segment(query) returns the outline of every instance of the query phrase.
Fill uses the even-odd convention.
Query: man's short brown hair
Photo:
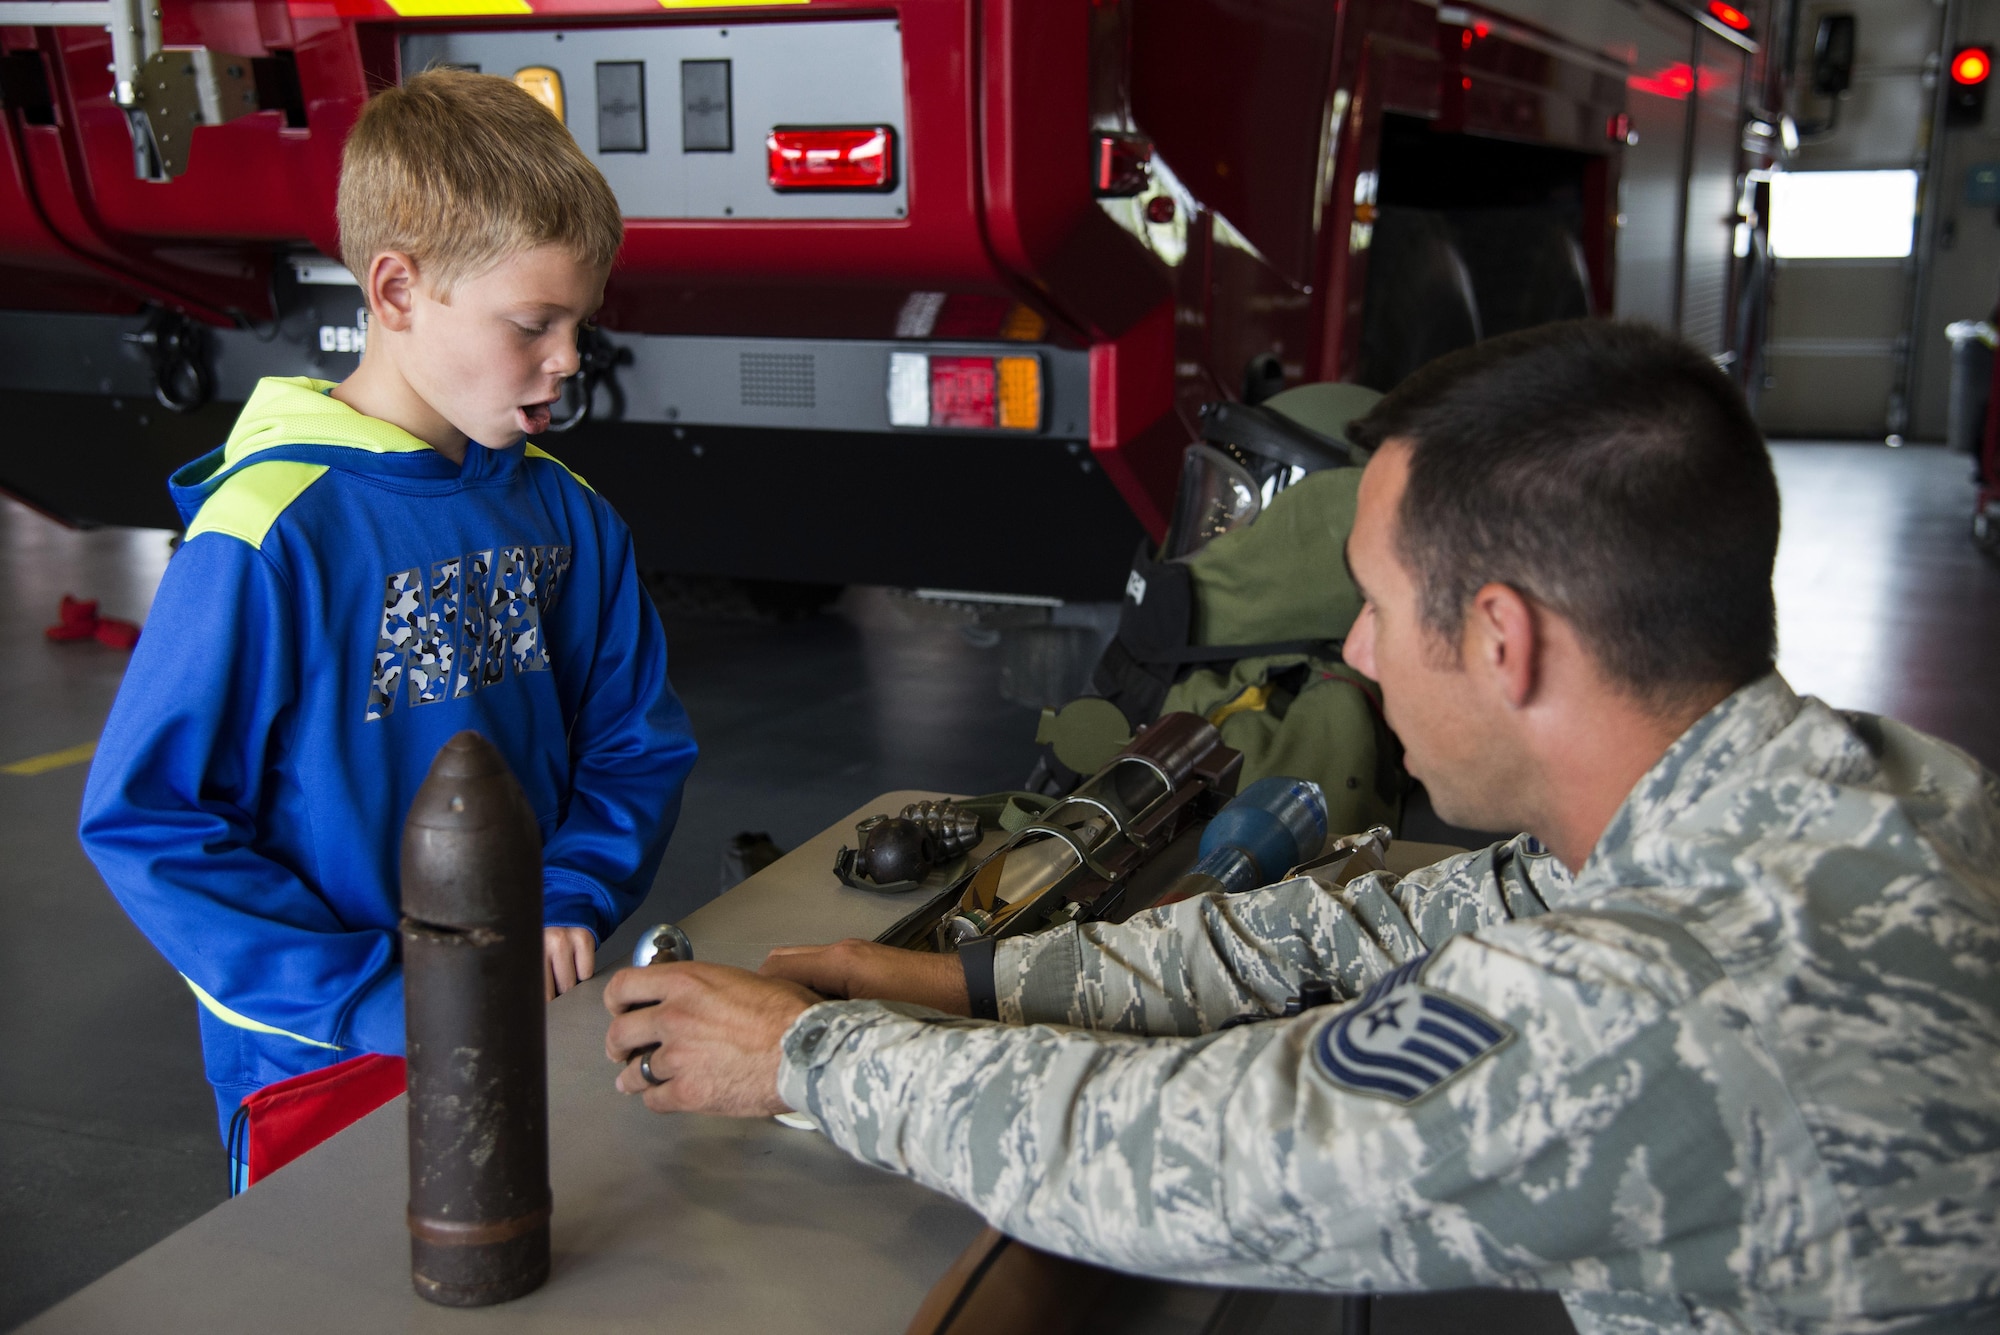
[[[1504,583],[1566,617],[1609,675],[1640,697],[1663,703],[1715,685],[1740,686],[1771,671],[1776,648],[1772,575],[1780,525],[1780,501],[1768,448],[1740,392],[1708,357],[1670,334],[1638,324],[1585,320],[1548,325],[1487,340],[1422,367],[1347,430],[1366,449],[1399,439],[1410,445],[1409,477],[1397,518],[1398,553],[1420,584],[1423,620],[1442,648],[1455,649],[1472,597],[1488,582]]]
[[[386,251],[402,251],[417,260],[427,284],[443,299],[455,282],[481,274],[510,254],[553,243],[568,249],[581,263],[608,268],[622,240],[622,215],[609,185],[556,117],[507,78],[449,69],[432,69],[378,94],[368,102],[344,147],[337,205],[342,260],[361,282],[373,258]]]

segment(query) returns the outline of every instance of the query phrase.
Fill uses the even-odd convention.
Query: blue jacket
[[[531,444],[498,451],[471,444],[462,468],[402,431],[332,400],[323,381],[265,379],[223,447],[177,472],[170,485],[188,532],[167,570],[100,741],[83,802],[80,837],[115,896],[200,999],[205,1060],[224,1122],[245,1093],[363,1052],[402,1053],[404,1033],[399,943],[398,845],[405,814],[439,746],[463,728],[482,732],[506,757],[540,819],[547,924],[588,927],[600,941],[642,902],[660,862],[697,749],[668,678],[664,633],[639,578],[627,527],[589,487]]]

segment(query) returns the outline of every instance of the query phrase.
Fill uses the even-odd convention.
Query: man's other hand
[[[642,1093],[647,1107],[657,1112],[700,1112],[731,1116],[765,1116],[790,1110],[777,1094],[782,1037],[801,1013],[823,999],[797,984],[722,965],[700,962],[671,962],[617,972],[604,991],[605,1006],[615,1016],[607,1032],[606,1049],[609,1059],[625,1064],[615,1084],[623,1094]],[[648,1082],[640,1068],[650,1049],[649,1067],[655,1083]]]
[[[544,928],[545,984],[545,999],[549,1001],[575,987],[578,982],[592,978],[594,971],[595,937],[589,930],[581,927],[553,927]]]
[[[906,950],[858,939],[849,939],[831,945],[779,947],[771,951],[759,972],[767,976],[789,980],[829,998],[907,1001],[957,1015],[971,1015],[963,964],[954,956]]]

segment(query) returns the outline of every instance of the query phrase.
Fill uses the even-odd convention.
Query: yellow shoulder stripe
[[[312,1046],[337,1051],[342,1050],[338,1045],[313,1039],[274,1027],[252,1019],[223,1005],[192,980],[182,976],[203,1007],[220,1020],[234,1027],[258,1033],[284,1037]]]
[[[276,460],[240,466],[204,503],[186,533],[186,541],[211,531],[233,536],[260,550],[265,536],[283,511],[329,469],[325,465]]]
[[[528,457],[544,459],[561,467],[580,485],[589,490],[594,490],[588,482],[555,457],[531,442],[527,442],[525,452]]]

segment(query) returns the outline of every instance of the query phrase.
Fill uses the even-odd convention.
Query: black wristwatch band
[[[958,955],[963,968],[971,1015],[975,1019],[998,1020],[997,997],[994,969],[994,952],[996,941],[992,938],[978,938],[961,946]]]

